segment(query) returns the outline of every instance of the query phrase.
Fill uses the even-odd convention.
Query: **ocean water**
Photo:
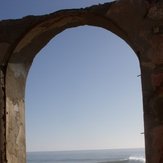
[[[145,163],[144,153],[144,149],[111,149],[109,150],[90,150],[74,151],[70,151],[50,152],[31,152],[27,153],[27,163]]]

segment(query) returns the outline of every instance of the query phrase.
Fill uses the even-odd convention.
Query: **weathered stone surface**
[[[104,28],[107,30],[111,31],[126,41],[135,52],[139,59],[140,63],[142,84],[143,102],[145,134],[146,157],[147,163],[163,163],[163,97],[163,0],[119,0],[119,1],[107,3],[102,5],[97,5],[83,9],[62,10],[48,15],[38,16],[30,16],[16,20],[6,20],[0,21],[0,105],[0,163],[25,163],[25,136],[24,113],[24,95],[26,78],[30,67],[34,58],[37,54],[51,39],[64,30],[68,28],[84,25],[90,25]]]

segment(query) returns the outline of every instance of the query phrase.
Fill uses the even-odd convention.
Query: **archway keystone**
[[[144,117],[145,133],[146,161],[148,163],[163,163],[163,81],[163,4],[162,0],[153,1],[145,0],[120,0],[114,2],[106,3],[102,5],[97,5],[82,9],[62,10],[48,15],[38,16],[28,16],[21,19],[13,20],[6,20],[0,21],[0,103],[0,163],[26,163],[25,138],[24,109],[24,97],[26,78],[30,67],[35,56],[50,40],[65,29],[85,25],[97,26],[111,31],[126,41],[135,52],[139,59],[141,71]]]

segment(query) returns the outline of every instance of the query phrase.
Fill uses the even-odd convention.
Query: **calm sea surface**
[[[144,149],[115,149],[113,150],[92,150],[74,151],[70,151],[50,152],[31,152],[27,153],[27,163],[145,163],[144,154]]]

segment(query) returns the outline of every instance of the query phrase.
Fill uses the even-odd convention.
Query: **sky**
[[[85,26],[65,30],[54,38],[39,52],[34,61],[29,73],[26,88],[25,100],[26,104],[26,133],[27,151],[49,151],[72,150],[95,149],[128,148],[135,148],[144,147],[144,135],[140,135],[143,131],[143,120],[141,82],[139,75],[140,71],[138,59],[132,49],[120,38],[112,33],[101,28]],[[36,1],[30,0],[26,1],[18,0],[1,0],[0,11],[0,19],[14,19],[21,18],[27,15],[41,15],[51,13],[58,10],[68,8],[79,8],[110,1],[106,0],[62,0],[58,1],[44,0]]]

